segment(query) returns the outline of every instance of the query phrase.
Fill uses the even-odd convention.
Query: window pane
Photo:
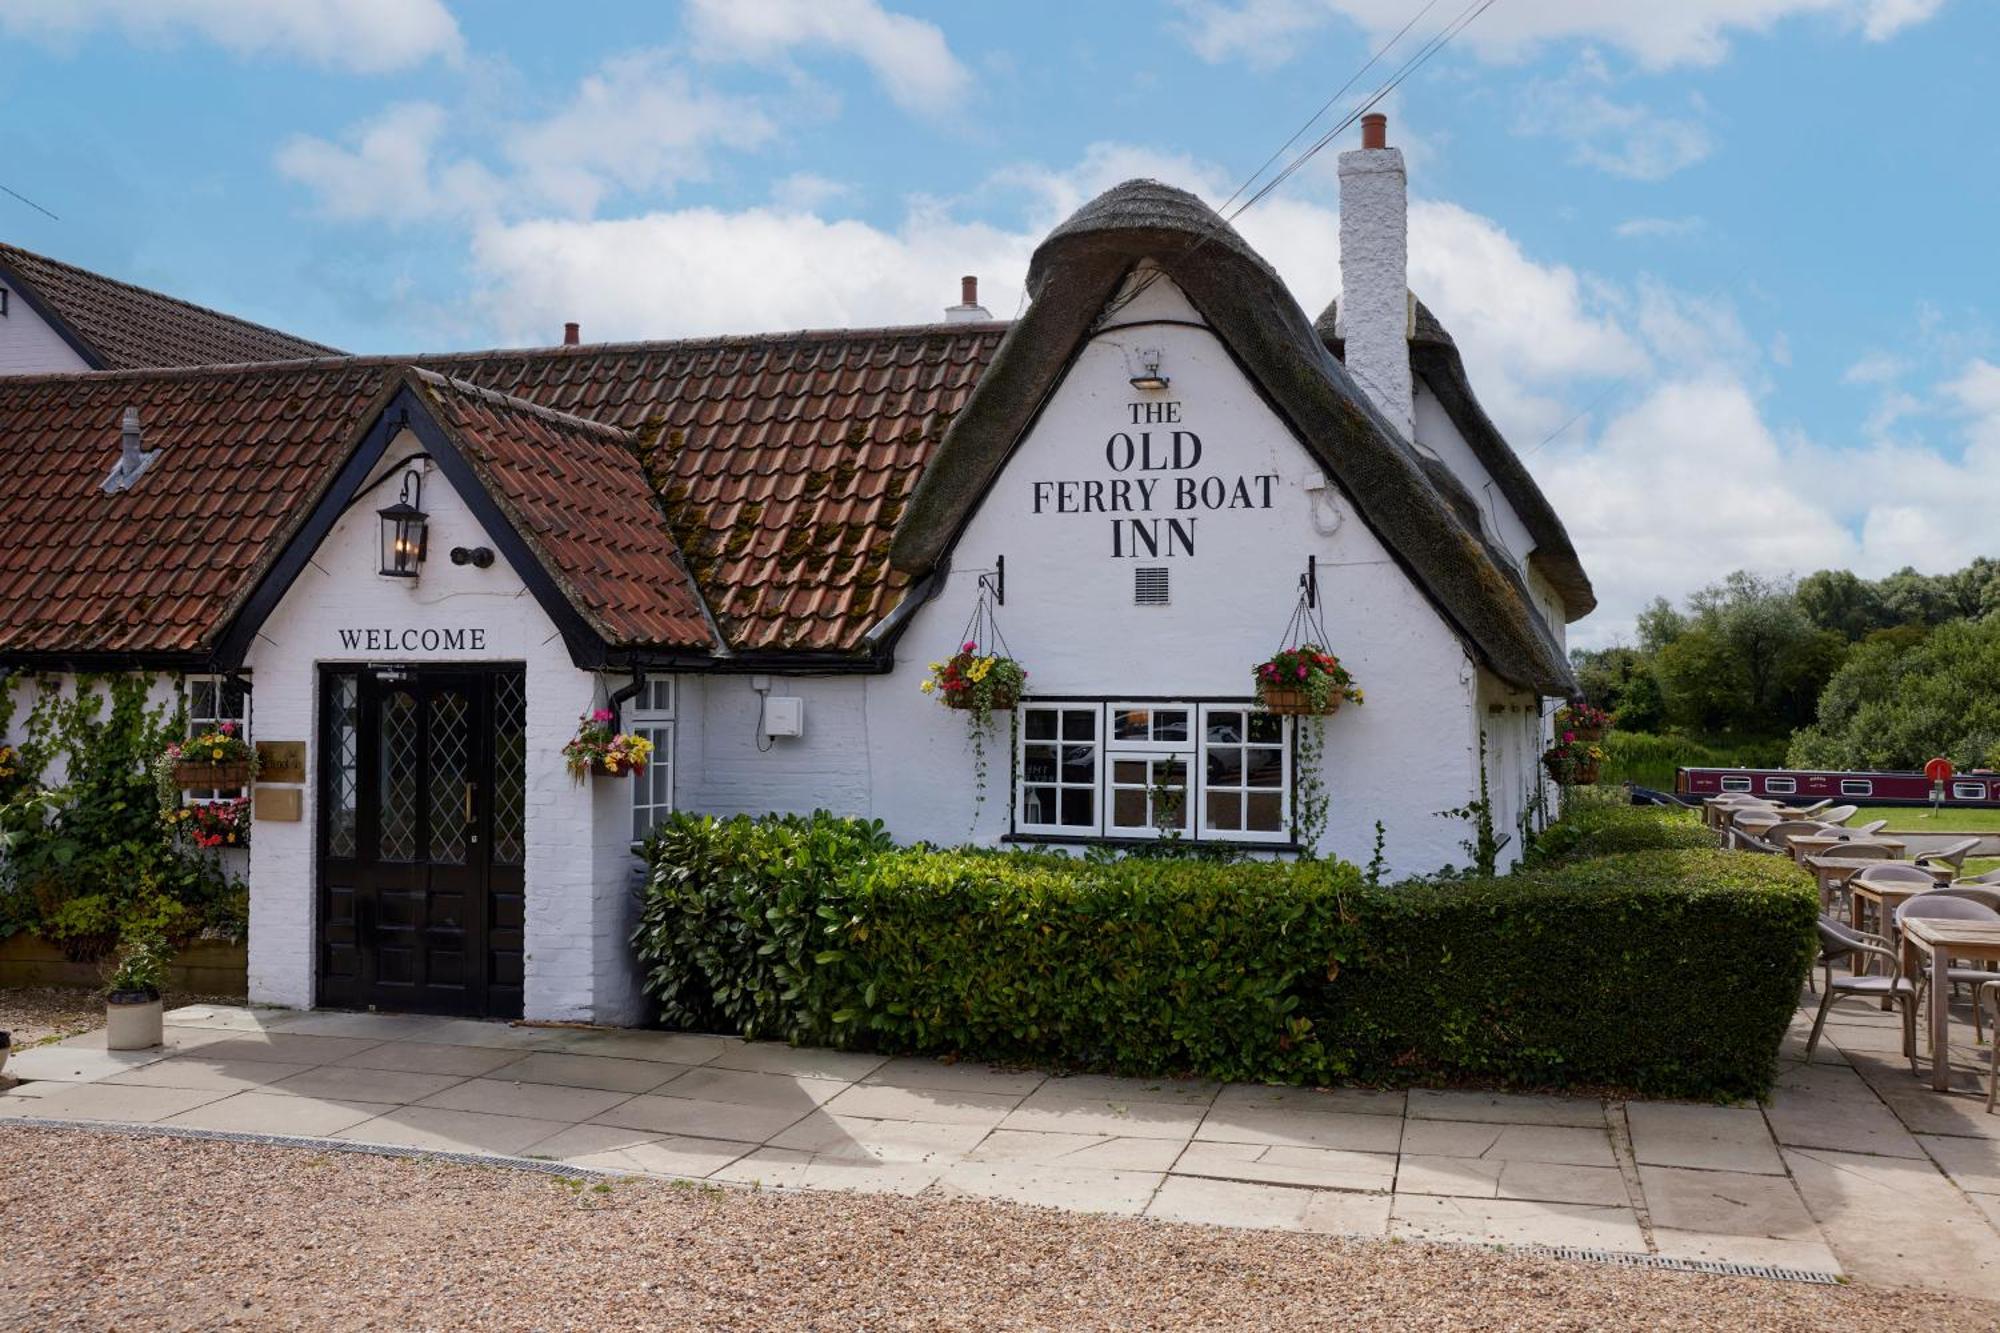
[[[1086,788],[1062,788],[1061,793],[1061,824],[1065,826],[1090,826],[1095,822],[1094,811],[1094,790]]]
[[[1241,797],[1235,792],[1210,792],[1207,797],[1208,825],[1218,830],[1238,830],[1241,826]]]
[[[1248,752],[1247,786],[1261,788],[1277,788],[1281,786],[1283,773],[1282,750],[1274,748],[1251,748]]]
[[[1119,710],[1114,713],[1114,738],[1125,740],[1145,740],[1149,738],[1150,728],[1150,714],[1144,710]]]
[[[1047,783],[1055,781],[1057,773],[1056,747],[1049,745],[1028,745],[1024,747],[1023,781]]]
[[[1246,827],[1251,830],[1266,832],[1282,832],[1283,806],[1282,794],[1278,792],[1252,792],[1247,796]]]
[[[1029,709],[1026,714],[1025,735],[1029,740],[1056,740],[1057,713],[1046,709]]]
[[[1028,824],[1047,825],[1055,822],[1057,789],[1053,787],[1036,786],[1025,788],[1023,800],[1023,821]]]
[[[1063,714],[1063,738],[1067,740],[1094,740],[1096,736],[1097,713],[1093,710],[1065,710]]]
[[[1235,711],[1211,711],[1208,716],[1207,739],[1212,743],[1233,743],[1242,741],[1242,713]]]
[[[1147,763],[1141,760],[1118,760],[1113,763],[1113,783],[1134,786],[1144,786],[1147,782]]]
[[[217,717],[216,708],[215,682],[211,680],[190,680],[188,684],[188,701],[190,722],[199,722]]]
[[[1249,715],[1249,732],[1248,739],[1255,743],[1273,744],[1280,743],[1283,738],[1284,719],[1277,715],[1262,712]]]
[[[1207,751],[1206,770],[1208,783],[1213,786],[1237,787],[1242,785],[1243,770],[1241,749],[1233,746],[1210,746]]]
[[[1143,789],[1121,789],[1113,792],[1112,822],[1116,827],[1136,829],[1148,827],[1147,806],[1147,792]]]
[[[1154,739],[1161,741],[1184,741],[1188,739],[1188,714],[1182,710],[1164,710],[1154,713]]]
[[[1061,780],[1066,783],[1094,783],[1096,774],[1095,762],[1096,748],[1086,745],[1068,745],[1063,748]]]
[[[1184,761],[1177,759],[1167,759],[1156,764],[1155,784],[1177,790],[1184,790],[1187,782],[1187,767]]]

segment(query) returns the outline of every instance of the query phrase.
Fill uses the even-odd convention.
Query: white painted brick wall
[[[90,367],[60,334],[39,316],[10,284],[0,284],[0,289],[7,289],[7,315],[0,319],[0,375],[23,375],[85,371]],[[117,445],[117,422],[106,420],[106,473]]]

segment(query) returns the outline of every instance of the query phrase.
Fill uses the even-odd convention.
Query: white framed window
[[[1954,799],[1969,800],[1984,800],[1986,795],[1986,788],[1984,782],[1972,781],[1962,781],[1953,783],[1952,794]]]
[[[234,734],[251,745],[251,694],[240,678],[234,681],[219,675],[190,675],[184,679],[187,736],[221,728],[225,723],[234,726]],[[202,789],[185,789],[182,799],[197,803],[238,800],[249,794],[244,788]]]
[[[1114,701],[1024,701],[1020,706],[1015,792],[1015,832],[1027,835],[1137,839],[1173,837],[1264,844],[1288,843],[1292,834],[1292,733],[1289,719],[1259,711],[1246,703],[1136,702]]]
[[[1796,792],[1796,780],[1789,777],[1770,777],[1765,780],[1765,789],[1767,793],[1776,794],[1792,794]]]
[[[674,809],[674,746],[677,698],[674,679],[669,676],[647,676],[638,693],[626,706],[628,717],[625,730],[652,743],[652,755],[644,773],[632,779],[632,837],[635,842],[644,840]]]
[[[1016,827],[1023,831],[1072,836],[1089,836],[1102,832],[1098,797],[1101,775],[1102,725],[1101,706],[1094,704],[1022,704],[1017,791]]]
[[[1752,789],[1752,783],[1750,778],[1746,776],[1725,776],[1720,779],[1720,787],[1723,792],[1749,793]]]
[[[1842,796],[1871,796],[1873,791],[1872,780],[1844,779],[1839,786]]]
[[[1200,804],[1200,836],[1205,839],[1266,842],[1285,838],[1291,831],[1292,759],[1288,719],[1242,705],[1204,705],[1200,711],[1203,743],[1203,776]]]

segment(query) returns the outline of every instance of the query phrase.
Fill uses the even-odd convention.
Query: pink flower
[[[1305,665],[1301,664],[1297,669],[1296,674],[1298,679],[1305,679],[1309,673]]]
[[[591,717],[592,721],[601,723],[610,722],[614,714],[608,709],[600,708],[593,711]]]
[[[234,735],[236,728],[235,722],[225,721],[221,723],[219,730],[224,735]]]
[[[1577,739],[1574,730],[1565,731],[1563,739],[1565,743],[1572,743]]]
[[[967,641],[962,646],[962,652],[971,653],[975,651],[977,646],[975,641]]]

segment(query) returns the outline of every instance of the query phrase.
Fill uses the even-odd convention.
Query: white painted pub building
[[[1467,818],[1445,815],[1486,797],[1509,860],[1545,788],[1538,762],[1554,704],[1573,692],[1563,631],[1594,599],[1560,522],[1472,395],[1451,338],[1407,290],[1403,165],[1375,122],[1365,148],[1342,157],[1344,296],[1316,324],[1237,234],[1193,196],[1144,180],[1111,189],[1049,235],[1032,261],[1029,309],[1011,324],[989,319],[970,290],[944,323],[897,328],[385,358],[350,357],[1,247],[0,464],[10,542],[0,555],[0,663],[19,699],[105,671],[150,672],[202,721],[230,718],[286,764],[259,777],[250,854],[250,994],[255,1001],[629,1023],[645,1018],[630,947],[639,838],[667,814],[814,810],[879,818],[899,840],[1064,845],[1160,839],[1369,860],[1378,832],[1392,874],[1466,862]],[[1294,721],[1258,709],[1250,670],[1286,642],[1302,603],[1366,696],[1323,722],[1308,774]],[[919,688],[981,609],[1030,674],[1018,709],[995,716],[981,789],[967,720]],[[645,775],[572,781],[560,754],[582,714],[602,707],[657,747]],[[399,571],[381,512],[403,502],[423,517]]]

